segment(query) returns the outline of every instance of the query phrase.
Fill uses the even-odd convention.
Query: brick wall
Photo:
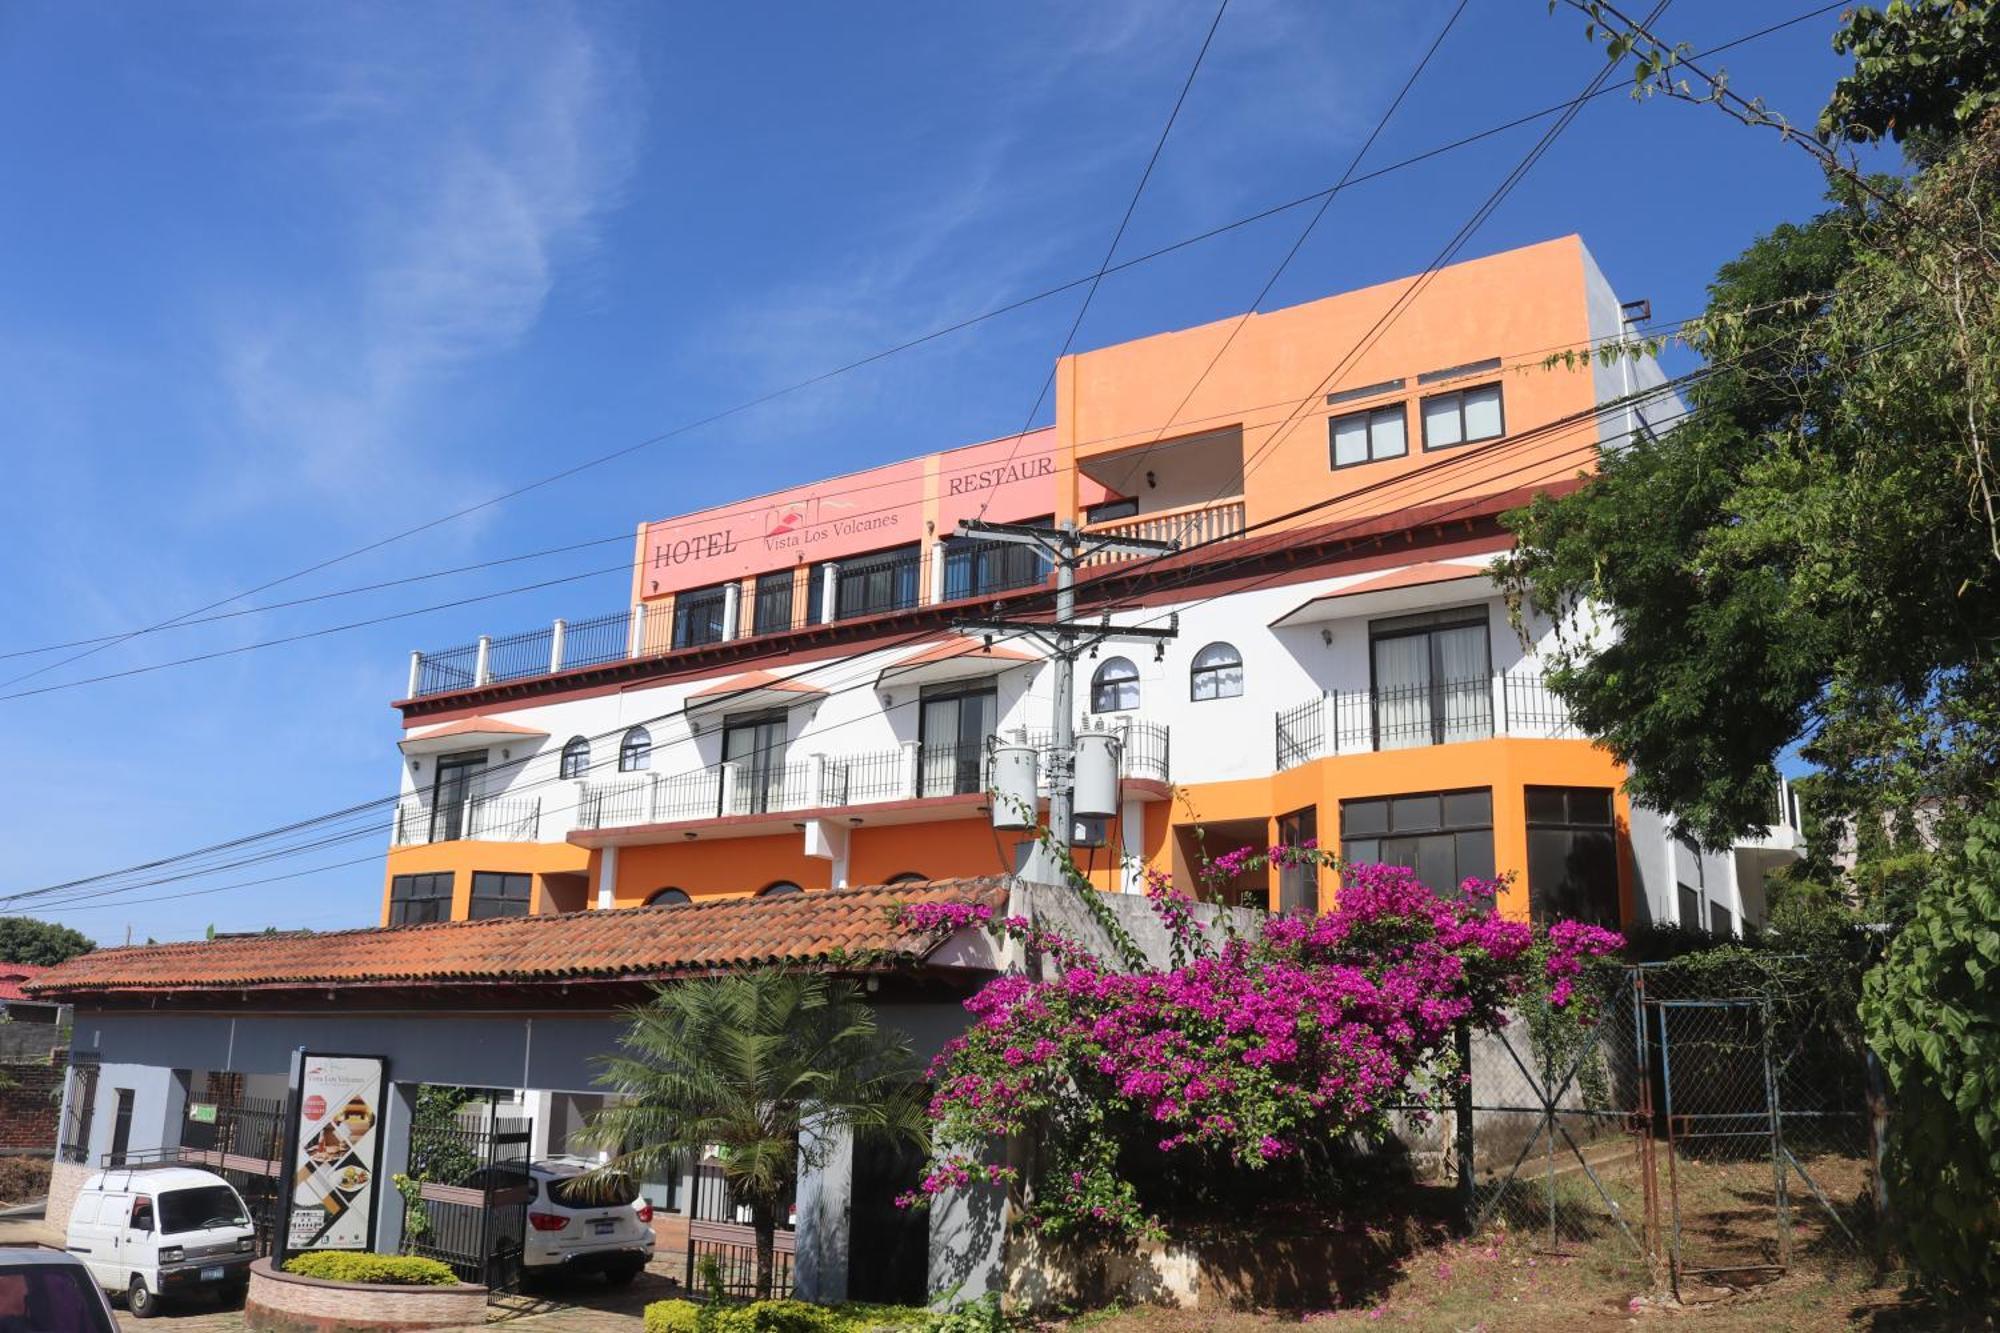
[[[64,1066],[41,1061],[33,1063],[0,1065],[0,1078],[7,1086],[0,1086],[0,1153],[24,1149],[50,1153],[56,1146],[60,1101],[64,1075]]]

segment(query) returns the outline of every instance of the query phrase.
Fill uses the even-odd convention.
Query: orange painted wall
[[[830,888],[831,863],[804,855],[802,837],[795,832],[762,837],[626,846],[619,849],[615,901],[619,907],[638,906],[661,888],[676,887],[696,898],[712,896],[744,897],[778,880],[789,880],[809,891]],[[593,884],[601,852],[591,855]]]
[[[860,827],[850,833],[849,884],[858,885],[881,883],[904,873],[920,873],[931,879],[1012,873],[1012,848],[1019,835],[1001,834],[998,841],[988,821],[982,817],[944,822]]]
[[[1620,843],[1619,882],[1622,913],[1632,919],[1634,886],[1629,840],[1630,807],[1622,787],[1625,771],[1608,752],[1586,741],[1497,738],[1491,740],[1324,758],[1269,777],[1188,786],[1173,810],[1176,825],[1276,817],[1310,805],[1317,808],[1321,846],[1338,849],[1340,801],[1417,792],[1480,787],[1492,788],[1496,871],[1514,876],[1499,904],[1503,914],[1524,920],[1529,912],[1524,788],[1533,785],[1613,788]],[[1153,850],[1153,865],[1172,870],[1172,842]],[[1321,907],[1331,907],[1338,890],[1328,875],[1321,883]]]
[[[1596,439],[1594,426],[1570,430],[1551,440],[1524,442],[1408,482],[1380,485],[1466,453],[1466,448],[1424,451],[1417,400],[1425,394],[1499,380],[1508,436],[1591,407],[1594,398],[1589,368],[1543,370],[1539,363],[1548,349],[1588,343],[1584,255],[1580,238],[1570,236],[1442,269],[1370,349],[1325,387],[1319,384],[1359,344],[1412,281],[1406,279],[1250,317],[1211,371],[1203,372],[1238,322],[1236,318],[1071,356],[1059,367],[1056,429],[1066,457],[1089,459],[1240,424],[1246,463],[1277,440],[1245,476],[1245,519],[1252,524],[1316,500],[1356,496],[1300,521],[1321,522],[1388,512],[1477,490],[1497,491],[1571,475],[1590,459],[1579,446]],[[1407,455],[1335,471],[1329,467],[1328,422],[1331,416],[1406,401]],[[1500,370],[1427,386],[1417,385],[1419,374],[1497,356],[1509,362]],[[1323,394],[1400,378],[1408,380],[1401,393],[1330,407]],[[1173,467],[1171,447],[1149,451],[1148,466]],[[1179,404],[1199,378],[1200,384],[1184,409]]]
[[[565,843],[504,843],[465,840],[452,842],[391,848],[387,856],[382,902],[381,923],[388,924],[390,890],[397,875],[450,872],[454,875],[452,919],[463,920],[468,915],[473,872],[528,873],[536,876],[533,910],[544,911],[545,875],[583,872],[589,864],[588,850]]]

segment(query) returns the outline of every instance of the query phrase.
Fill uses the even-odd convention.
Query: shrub
[[[1919,1279],[1944,1296],[1982,1304],[2000,1297],[2000,1115],[2000,1027],[1994,997],[2000,986],[2000,812],[1991,806],[1969,829],[1959,865],[1933,879],[1917,896],[1912,918],[1891,944],[1886,959],[1866,976],[1860,1017],[1893,1091],[1894,1109],[1885,1164],[1895,1223]]]
[[[921,1308],[855,1303],[825,1306],[794,1300],[774,1300],[740,1305],[718,1305],[708,1312],[713,1333],[871,1333],[875,1330],[910,1330],[914,1333],[930,1333],[942,1317]],[[644,1333],[698,1333],[705,1307],[689,1300],[675,1299],[649,1303],[644,1312]]]
[[[48,1191],[51,1163],[45,1159],[22,1157],[0,1158],[0,1200],[19,1202],[44,1197]]]
[[[319,1251],[294,1256],[284,1264],[284,1270],[297,1275],[321,1280],[391,1286],[453,1285],[458,1281],[456,1274],[445,1264],[424,1257],[387,1255],[361,1252]]]

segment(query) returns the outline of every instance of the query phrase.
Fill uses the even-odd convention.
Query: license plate
[[[612,1233],[615,1227],[615,1221],[611,1219],[594,1219],[591,1224],[594,1234],[601,1235],[607,1235]]]
[[[200,1280],[205,1281],[218,1281],[224,1279],[226,1268],[219,1266],[202,1268],[200,1272]]]

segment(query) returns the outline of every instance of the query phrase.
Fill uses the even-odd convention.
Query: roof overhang
[[[990,646],[979,640],[955,637],[884,667],[877,677],[877,689],[885,689],[894,686],[940,684],[979,678],[1022,667],[1038,668],[1045,659],[1002,645]]]
[[[719,718],[727,713],[759,711],[817,702],[827,696],[827,690],[799,680],[781,677],[767,671],[753,671],[705,687],[692,693],[684,703],[683,712],[691,723]]]
[[[505,744],[536,745],[548,738],[548,732],[495,718],[474,716],[408,734],[398,745],[406,755],[436,754],[483,748]]]
[[[1485,566],[1454,563],[1427,563],[1381,575],[1314,597],[1269,623],[1275,629],[1327,623],[1360,617],[1417,612],[1492,598],[1500,592]]]

